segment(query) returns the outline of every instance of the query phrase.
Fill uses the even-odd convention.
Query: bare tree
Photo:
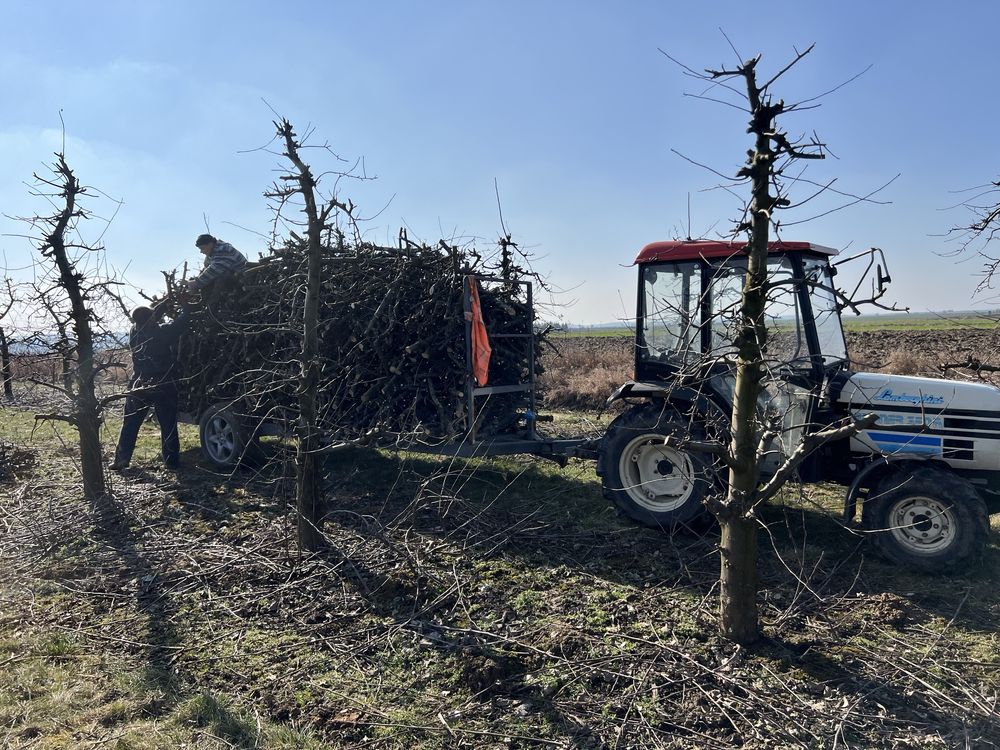
[[[54,352],[58,369],[58,373],[53,369],[52,383],[60,383],[67,393],[74,392],[74,362],[76,355],[76,345],[69,330],[72,325],[72,315],[68,305],[69,301],[63,292],[61,282],[50,279],[43,279],[32,284],[32,294],[36,301],[36,306],[46,314],[40,323],[41,329],[49,333],[33,335],[33,342],[37,348]]]
[[[324,243],[336,229],[330,219],[340,211],[350,217],[352,207],[339,202],[333,194],[324,198],[318,192],[318,180],[301,156],[302,143],[287,118],[275,123],[278,138],[284,149],[282,154],[291,164],[292,172],[283,176],[267,196],[277,202],[279,217],[283,208],[294,199],[300,200],[304,221],[294,222],[304,226],[307,264],[301,326],[301,346],[298,363],[298,386],[296,469],[296,500],[298,541],[301,549],[316,550],[323,546],[323,536],[320,527],[323,513],[322,440],[317,395],[320,379],[319,312]]]
[[[1000,234],[1000,180],[962,192],[969,195],[959,205],[969,211],[972,220],[967,224],[952,228],[948,233],[959,241],[959,246],[955,253],[959,254],[971,251],[978,253],[983,259],[984,263],[976,292],[982,292],[993,288],[993,280],[1000,266],[1000,257],[993,248],[993,243]]]
[[[782,433],[782,415],[761,407],[765,380],[772,377],[772,366],[781,360],[769,345],[769,327],[765,312],[777,293],[789,293],[768,269],[768,243],[781,225],[775,213],[793,206],[786,189],[788,184],[813,184],[816,188],[812,197],[828,190],[829,184],[814,183],[799,174],[787,175],[790,165],[801,160],[816,160],[825,158],[825,145],[815,137],[792,139],[777,123],[782,115],[805,108],[773,97],[773,85],[812,50],[811,46],[762,83],[758,78],[759,55],[732,68],[697,72],[682,65],[689,74],[714,89],[738,96],[738,107],[749,115],[748,131],[753,139],[746,162],[726,189],[749,188],[750,198],[732,236],[746,238],[741,289],[729,308],[716,311],[731,322],[732,347],[725,356],[735,375],[730,420],[715,440],[701,441],[686,440],[688,445],[715,455],[726,475],[724,490],[709,497],[706,502],[721,526],[720,627],[723,636],[747,645],[760,637],[760,627],[757,607],[758,507],[777,494],[811,452],[830,441],[844,439],[873,424],[875,417],[851,418],[806,435],[799,443],[782,453],[783,463],[762,482],[762,467]],[[848,196],[847,206],[871,196]]]
[[[86,243],[79,235],[80,223],[91,215],[80,203],[80,199],[89,195],[60,152],[51,168],[51,176],[43,177],[36,174],[32,194],[47,201],[52,207],[51,213],[23,219],[30,227],[29,237],[47,263],[39,265],[39,277],[34,286],[38,292],[37,304],[46,312],[40,314],[48,323],[48,331],[54,331],[54,349],[60,355],[61,385],[48,384],[68,400],[68,411],[37,414],[35,419],[64,421],[72,425],[78,433],[84,496],[94,501],[106,494],[100,431],[102,410],[108,401],[119,398],[121,394],[99,399],[95,380],[103,370],[118,363],[98,363],[94,354],[100,346],[105,313],[124,312],[125,304],[114,290],[117,282],[107,277],[100,267],[101,247]]]

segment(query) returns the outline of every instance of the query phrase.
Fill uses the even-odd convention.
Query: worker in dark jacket
[[[125,399],[123,422],[112,469],[118,471],[126,469],[131,460],[140,427],[152,408],[160,425],[162,457],[167,469],[176,469],[179,464],[179,441],[177,427],[178,392],[175,380],[178,342],[188,323],[188,312],[185,307],[173,322],[164,324],[158,322],[164,312],[161,307],[137,307],[132,313],[133,326],[128,337],[133,364],[133,376],[130,386],[131,393]]]
[[[231,277],[237,272],[243,269],[247,262],[246,258],[229,243],[219,240],[209,234],[203,234],[198,236],[195,243],[205,257],[205,265],[200,274],[184,283],[182,287],[193,290],[201,290],[210,284],[223,278]]]

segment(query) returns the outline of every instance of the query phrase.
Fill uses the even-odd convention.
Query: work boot
[[[116,472],[122,472],[128,469],[129,465],[128,463],[124,463],[117,460],[110,465],[110,470]]]

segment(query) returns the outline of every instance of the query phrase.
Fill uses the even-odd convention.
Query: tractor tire
[[[670,409],[647,405],[633,407],[613,421],[602,440],[597,472],[602,478],[603,493],[624,515],[643,525],[672,532],[680,527],[699,528],[710,517],[703,502],[716,483],[716,472],[707,454],[682,450],[665,442],[666,437],[682,438],[691,436],[685,423]]]
[[[954,571],[977,559],[985,549],[990,528],[985,504],[973,486],[966,480],[942,468],[926,466],[910,471],[898,471],[884,478],[864,502],[862,513],[862,525],[871,535],[871,543],[879,554],[893,563],[927,573]]]
[[[202,456],[216,468],[225,471],[233,471],[243,464],[252,464],[258,460],[261,454],[259,444],[246,422],[227,405],[215,405],[204,411],[199,423],[199,434]]]

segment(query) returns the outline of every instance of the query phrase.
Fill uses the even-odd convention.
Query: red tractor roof
[[[663,241],[651,243],[645,246],[636,257],[635,264],[657,261],[674,261],[695,260],[703,258],[715,258],[735,256],[742,253],[746,246],[745,242],[732,242],[708,240],[689,240],[687,241]],[[806,242],[777,241],[768,243],[768,253],[811,252],[832,256],[838,254],[839,250]]]

